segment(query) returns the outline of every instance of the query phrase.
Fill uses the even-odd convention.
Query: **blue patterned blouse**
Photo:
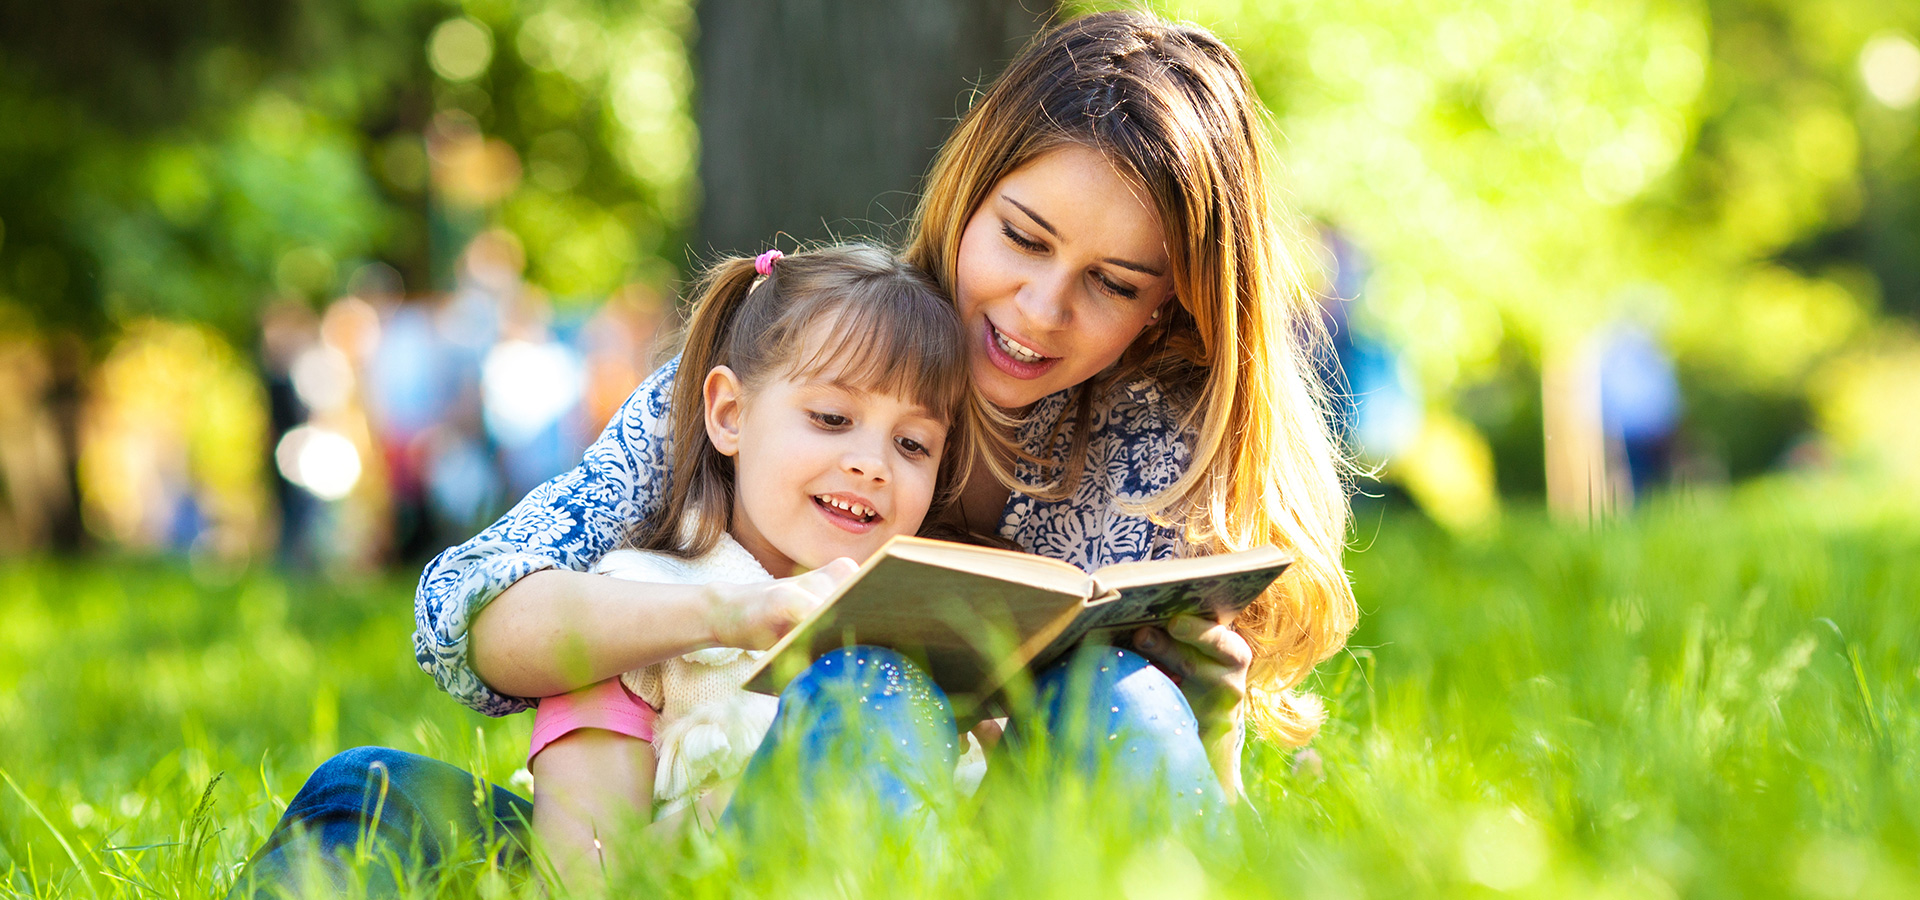
[[[583,572],[616,546],[633,523],[656,511],[663,501],[663,473],[667,464],[667,418],[677,358],[646,378],[575,467],[540,486],[479,535],[438,555],[425,569],[416,594],[415,658],[446,692],[479,712],[496,717],[530,708],[532,701],[495,693],[480,680],[468,662],[468,626],[474,615],[503,590],[530,573],[557,566]],[[1174,482],[1190,462],[1190,436],[1176,432],[1181,412],[1194,402],[1195,393],[1144,380],[1114,386],[1092,404],[1088,425],[1093,429],[1082,477],[1071,498],[1051,502],[1013,492],[1002,514],[997,533],[1033,553],[1063,560],[1089,571],[1111,563],[1181,556],[1187,551],[1176,530],[1118,510],[1115,501],[1144,499]],[[1043,398],[1033,408],[1017,434],[1028,451],[1041,458],[1063,459],[1068,437],[1057,435],[1051,448],[1040,446],[1069,407],[1069,390]]]

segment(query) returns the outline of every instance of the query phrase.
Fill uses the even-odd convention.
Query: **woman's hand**
[[[812,612],[857,570],[858,564],[844,556],[805,574],[769,582],[749,585],[712,584],[707,616],[714,646],[759,650],[770,647]]]
[[[1201,737],[1230,800],[1238,795],[1240,786],[1239,763],[1242,705],[1246,698],[1247,674],[1254,656],[1246,640],[1231,628],[1231,623],[1212,622],[1195,616],[1180,616],[1163,629],[1156,626],[1142,627],[1133,633],[1132,647],[1166,674],[1184,693],[1199,725]]]

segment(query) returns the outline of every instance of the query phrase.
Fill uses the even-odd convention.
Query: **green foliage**
[[[1912,512],[1860,491],[1767,484],[1731,497],[1676,497],[1590,533],[1511,516],[1497,533],[1462,542],[1410,517],[1368,524],[1351,562],[1365,617],[1350,652],[1323,665],[1318,684],[1334,715],[1309,757],[1257,742],[1248,751],[1249,800],[1262,816],[1210,841],[1114,812],[1113,791],[1055,782],[956,810],[932,846],[913,850],[871,828],[856,806],[813,811],[838,825],[756,848],[745,868],[725,842],[657,848],[647,869],[620,883],[621,895],[1303,896],[1898,897],[1920,887],[1920,718],[1920,606]],[[374,742],[434,755],[506,783],[525,748],[527,717],[485,722],[434,692],[406,652],[408,584],[402,579],[327,585],[127,561],[91,565],[13,562],[0,575],[0,771],[0,890],[41,897],[217,894],[313,766],[343,747]],[[482,867],[421,887],[451,896],[497,896],[514,885]]]
[[[1879,99],[1866,84],[1867,50],[1873,40],[1890,40],[1910,53],[1920,28],[1915,6],[1866,0],[1484,0],[1475,3],[1170,1],[1151,5],[1215,30],[1239,52],[1275,119],[1289,200],[1298,211],[1343,230],[1376,262],[1354,324],[1404,349],[1435,404],[1471,407],[1475,388],[1533,374],[1541,359],[1568,358],[1586,335],[1619,319],[1639,320],[1661,336],[1680,360],[1693,406],[1688,428],[1737,475],[1778,463],[1779,450],[1806,428],[1809,376],[1836,359],[1865,353],[1880,316],[1920,311],[1920,223],[1913,186],[1920,181],[1920,102]],[[1504,425],[1465,407],[1498,445]],[[1761,409],[1764,427],[1731,411]],[[1514,347],[1533,358],[1533,366],[1512,365]],[[1070,3],[1076,9],[1130,4]]]
[[[605,294],[635,278],[664,283],[678,263],[677,237],[690,197],[692,146],[682,34],[690,14],[681,0],[656,0],[615,10],[594,4],[399,2],[212,7],[91,0],[63,8],[11,7],[0,15],[0,121],[0,310],[29,324],[96,335],[141,316],[193,319],[248,338],[257,309],[278,295],[319,300],[349,288],[352,273],[369,260],[397,265],[415,292],[448,286],[453,258],[475,229],[504,222],[527,243],[532,281],[564,297]],[[485,191],[462,193],[464,138],[481,135],[498,140]]]

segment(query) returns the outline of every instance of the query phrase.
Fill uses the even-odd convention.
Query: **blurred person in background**
[[[262,309],[258,363],[268,405],[270,478],[273,497],[280,513],[275,558],[280,566],[305,569],[313,563],[310,534],[319,511],[319,500],[293,478],[299,473],[278,464],[278,450],[289,434],[306,424],[310,410],[297,391],[293,373],[296,361],[318,341],[318,319],[304,302],[280,299]]]
[[[1656,338],[1638,322],[1623,322],[1603,335],[1599,353],[1601,421],[1609,452],[1609,471],[1615,474],[1616,491],[1628,500],[1645,496],[1648,491],[1667,480],[1671,472],[1676,435],[1683,405],[1673,360]]]
[[[571,466],[587,447],[574,424],[586,387],[586,366],[577,348],[556,338],[551,327],[553,313],[544,296],[534,291],[523,291],[506,299],[501,320],[500,340],[488,350],[481,368],[482,411],[487,437],[498,452],[507,495],[517,497]]]
[[[1322,375],[1328,385],[1340,438],[1350,451],[1375,464],[1400,456],[1414,441],[1422,427],[1423,403],[1418,384],[1407,370],[1399,350],[1355,323],[1356,314],[1363,311],[1369,262],[1362,251],[1334,227],[1320,229],[1321,264],[1327,285],[1320,293],[1322,319],[1329,337],[1330,359],[1323,360]]]
[[[74,500],[68,478],[69,460],[50,398],[56,386],[52,364],[38,342],[21,336],[0,341],[0,502],[0,550],[11,552],[40,549],[54,543],[61,521],[73,516]]]

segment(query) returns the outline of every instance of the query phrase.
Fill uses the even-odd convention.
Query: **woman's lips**
[[[983,337],[987,356],[994,366],[1012,377],[1023,380],[1035,379],[1045,374],[1060,361],[1060,357],[1046,357],[1034,362],[1028,362],[1016,358],[1000,345],[1000,334],[990,320],[984,322]]]

